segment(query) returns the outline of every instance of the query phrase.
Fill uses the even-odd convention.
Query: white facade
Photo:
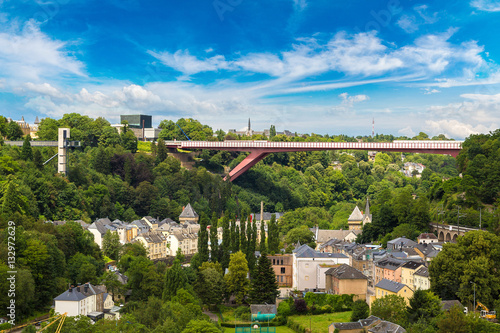
[[[81,301],[55,301],[55,312],[60,314],[67,313],[67,316],[73,316],[84,315],[82,311],[81,312],[83,305],[83,300]]]
[[[339,257],[334,256],[325,258],[296,258],[294,254],[293,265],[293,288],[302,291],[309,289],[325,289],[325,276],[324,272],[331,267],[331,265],[344,264],[349,264],[349,259],[347,256]],[[329,267],[321,267],[321,265],[328,265]]]
[[[88,230],[89,231],[94,235],[94,241],[102,250],[102,238],[101,234],[98,229],[89,227]]]

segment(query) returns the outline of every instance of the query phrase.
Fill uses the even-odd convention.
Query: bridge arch
[[[454,242],[458,241],[457,240],[457,234],[454,234],[452,240]]]
[[[446,239],[445,237],[446,242],[450,242],[451,241],[451,237],[450,233],[446,233]]]
[[[440,233],[439,231],[438,241],[440,242],[444,242],[445,236],[444,237],[444,233],[442,230]]]

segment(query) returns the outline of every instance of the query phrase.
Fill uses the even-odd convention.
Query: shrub
[[[297,313],[302,314],[307,312],[307,305],[304,299],[296,299],[294,302],[294,308]]]
[[[240,319],[242,321],[250,321],[251,317],[251,312],[249,307],[245,306],[240,306],[234,310],[234,314],[236,319]]]
[[[280,303],[277,310],[279,316],[287,318],[292,312],[290,305],[291,304],[287,301],[284,301]]]

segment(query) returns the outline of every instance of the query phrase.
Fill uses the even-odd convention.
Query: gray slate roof
[[[348,221],[362,221],[363,219],[363,215],[357,206],[356,205],[353,211],[350,216],[349,215]]]
[[[336,329],[343,330],[360,330],[364,328],[360,322],[346,322],[344,323],[332,323],[334,330]]]
[[[262,314],[277,314],[277,309],[275,304],[268,304],[270,305],[264,304],[265,305],[259,304],[254,304],[250,305],[251,314],[258,314],[259,312]]]
[[[110,230],[107,226],[111,225],[112,222],[108,219],[110,218],[101,218],[92,223],[88,228],[89,229],[97,229],[101,234],[102,235],[106,234],[107,231]]]
[[[405,237],[400,237],[398,238],[397,238],[387,242],[387,244],[390,244],[396,246],[400,246],[402,242],[403,244],[403,246],[410,247],[408,246],[413,246],[417,245],[417,243]]]
[[[190,204],[189,202],[186,207],[185,207],[183,211],[180,215],[179,217],[182,218],[194,218],[199,217],[197,213],[194,210]]]
[[[405,285],[401,283],[393,281],[387,279],[383,279],[378,283],[377,283],[375,287],[376,287],[390,291],[396,293],[398,292],[405,287]]]
[[[414,270],[424,264],[414,261],[408,261],[401,267]]]
[[[375,333],[402,333],[406,332],[406,330],[400,326],[394,323],[386,321],[383,321],[378,324],[372,328],[368,330],[368,332]]]
[[[459,302],[461,301],[455,300],[444,300],[446,301],[441,301],[441,306],[444,311],[448,311],[455,305],[460,306],[458,307],[463,308],[463,305]]]
[[[69,289],[64,292],[55,298],[54,297],[54,301],[79,301],[86,298],[88,296],[86,296],[80,292],[77,291],[76,288],[74,288],[70,291]]]
[[[367,279],[367,277],[362,273],[358,270],[348,265],[344,264],[340,265],[340,266],[328,269],[325,273],[325,274],[334,276],[338,279]]]
[[[348,258],[346,255],[338,253],[321,253],[316,251],[310,247],[306,244],[305,244],[292,251],[295,253],[295,257],[298,258]]]
[[[375,262],[375,264],[376,266],[386,268],[391,270],[395,270],[401,266],[405,263],[403,260],[394,258],[385,258]]]
[[[423,267],[419,269],[413,274],[416,275],[425,277],[429,277],[428,267],[427,269],[427,267]]]

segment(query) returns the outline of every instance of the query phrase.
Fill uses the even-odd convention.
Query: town
[[[353,137],[277,132],[275,127],[259,132],[252,131],[249,120],[246,131],[216,131],[194,119],[164,120],[153,129],[151,115],[122,116],[120,125],[113,125],[106,120],[73,113],[58,119],[44,118],[31,125],[24,120],[0,119],[0,132],[4,138],[0,159],[3,194],[0,221],[2,232],[0,275],[5,282],[15,273],[15,282],[0,284],[2,308],[10,310],[2,316],[0,329],[28,332],[225,332],[499,332],[496,311],[500,308],[497,269],[500,264],[498,198],[500,191],[497,176],[499,130],[486,135],[470,135],[464,142],[449,140],[443,135],[430,138],[424,132],[412,138],[377,135]],[[240,146],[250,150],[284,146],[291,151],[239,151]],[[178,142],[187,142],[195,148],[177,147]],[[265,156],[245,164],[253,154]],[[8,307],[15,299],[13,313]]]

